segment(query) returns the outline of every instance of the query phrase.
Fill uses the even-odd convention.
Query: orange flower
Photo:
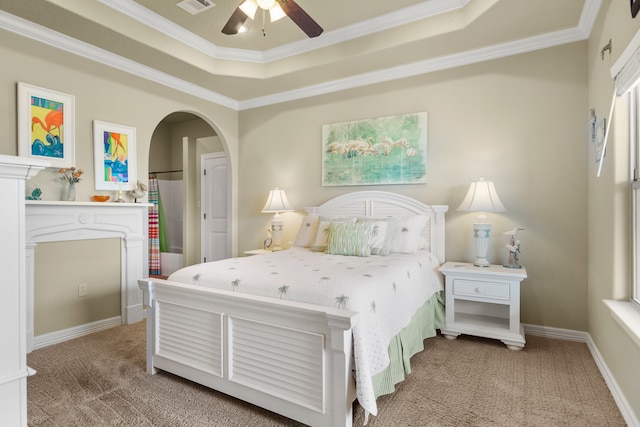
[[[74,184],[80,181],[81,176],[85,172],[81,169],[77,169],[73,166],[69,168],[63,168],[59,169],[59,173],[63,175],[60,178],[60,179],[69,183],[70,184]]]

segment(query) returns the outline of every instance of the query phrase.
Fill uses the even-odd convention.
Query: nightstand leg
[[[450,340],[454,340],[458,337],[459,333],[454,333],[446,331],[446,332],[441,330],[442,335],[447,339]]]

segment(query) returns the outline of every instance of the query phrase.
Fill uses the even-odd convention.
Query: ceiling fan
[[[263,14],[268,11],[270,18],[270,23],[287,16],[304,32],[311,38],[319,36],[323,30],[309,15],[292,0],[245,0],[234,12],[222,30],[222,33],[230,35],[237,34],[245,22],[247,18],[254,19],[258,9],[262,9]]]

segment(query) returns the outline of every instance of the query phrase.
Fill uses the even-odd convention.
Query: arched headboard
[[[425,215],[429,218],[422,233],[429,244],[429,248],[437,257],[440,263],[445,263],[445,214],[448,210],[448,205],[428,205],[406,196],[386,191],[359,191],[338,196],[317,207],[305,209],[309,215],[347,216],[396,217],[411,215]]]

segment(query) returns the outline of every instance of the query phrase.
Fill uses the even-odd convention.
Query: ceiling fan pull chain
[[[265,17],[266,13],[264,9],[262,9],[262,29],[263,37],[266,37],[265,26],[266,19]]]

